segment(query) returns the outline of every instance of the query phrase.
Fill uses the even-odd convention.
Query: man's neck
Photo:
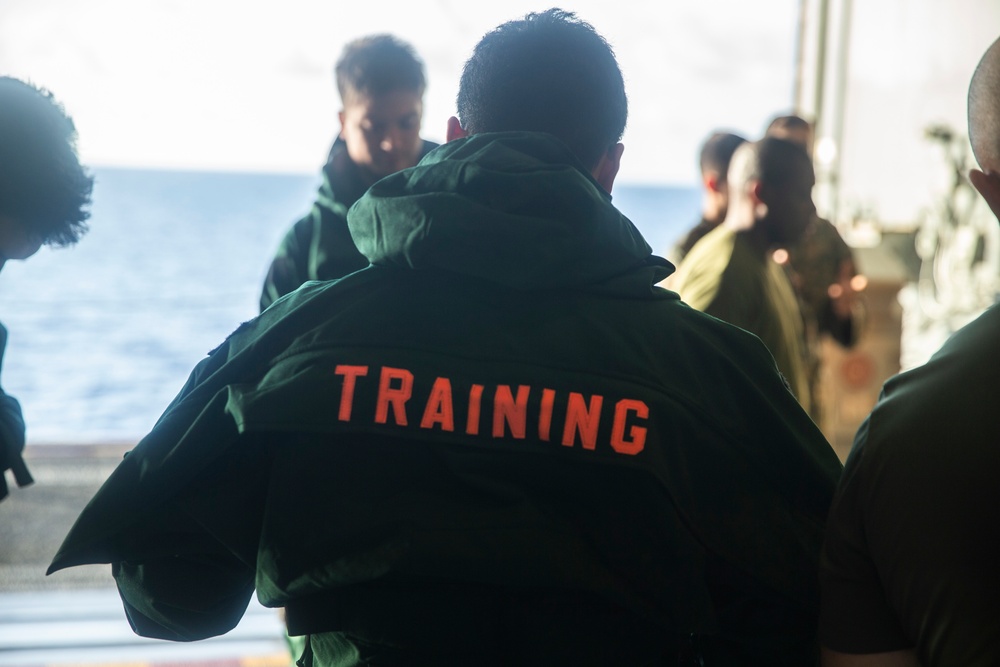
[[[772,248],[764,227],[758,220],[751,218],[740,218],[734,215],[729,215],[722,224],[744,239],[754,254],[762,259],[767,257]]]

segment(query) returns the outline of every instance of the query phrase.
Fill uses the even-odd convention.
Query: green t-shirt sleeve
[[[906,636],[895,613],[889,605],[877,568],[868,552],[865,513],[868,481],[865,468],[865,445],[871,421],[865,421],[859,430],[852,454],[845,468],[832,505],[826,528],[820,567],[821,596],[820,625],[820,640],[824,646],[840,652],[861,654],[894,651],[912,647],[912,643]]]

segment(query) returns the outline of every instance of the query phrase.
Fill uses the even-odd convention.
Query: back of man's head
[[[969,135],[976,159],[985,171],[1000,172],[1000,38],[987,49],[974,73],[969,89],[968,110]]]
[[[753,181],[758,181],[772,187],[781,188],[795,182],[806,172],[812,173],[811,161],[802,147],[795,142],[775,137],[765,137],[760,140],[743,144],[735,152],[729,170],[729,180],[731,188],[738,189]]]
[[[457,99],[458,115],[464,130],[470,134],[505,131],[538,131],[552,134],[564,142],[587,168],[594,167],[605,153],[621,138],[627,120],[627,102],[622,75],[611,47],[591,26],[570,13],[555,8],[501,25],[482,38],[464,67]]]
[[[729,182],[731,202],[730,208],[735,214],[730,224],[741,229],[753,228],[762,242],[761,247],[766,248],[792,243],[799,239],[815,213],[811,192],[815,182],[812,161],[802,147],[794,142],[773,137],[766,137],[758,141],[741,145],[734,154],[729,173]]]
[[[74,244],[86,230],[85,222],[89,215],[85,208],[91,199],[92,179],[80,165],[75,147],[76,133],[74,124],[49,92],[13,78],[0,76],[0,217],[27,227],[35,237],[45,244],[64,245]]]
[[[792,114],[774,116],[766,127],[765,136],[777,136],[782,139],[786,133],[803,132],[811,132],[813,127],[810,121],[798,115]]]
[[[788,140],[801,145],[810,156],[813,152],[814,132],[812,123],[801,116],[795,115],[778,115],[769,122],[764,135]]]
[[[737,148],[747,142],[745,138],[734,133],[716,132],[709,136],[702,145],[699,158],[700,169],[703,176],[709,173],[715,173],[717,185],[725,184],[727,180],[727,174],[732,157]]]
[[[343,104],[349,104],[354,96],[359,94],[375,97],[399,90],[412,91],[422,95],[426,86],[426,81],[423,64],[411,45],[391,35],[379,34],[356,39],[346,45],[334,68],[338,90]]]

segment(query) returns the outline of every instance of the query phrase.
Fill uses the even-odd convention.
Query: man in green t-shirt
[[[798,239],[816,211],[810,193],[815,180],[810,158],[800,146],[782,139],[767,138],[740,146],[734,155],[729,174],[730,204],[724,222],[696,243],[681,264],[671,285],[690,306],[756,334],[765,343],[801,405],[808,411],[810,404],[810,390],[805,365],[801,315],[795,295],[784,271],[772,258],[773,251]]]
[[[1000,647],[1000,422],[997,418],[997,385],[1000,381],[1000,305],[995,305],[953,335],[925,364],[887,380],[877,405],[858,431],[832,506],[823,549],[820,574],[822,597],[820,632],[825,667],[986,667],[998,664]],[[1000,221],[1000,43],[998,39],[985,53],[970,83],[968,112],[970,141],[980,168],[970,171],[970,179]]]

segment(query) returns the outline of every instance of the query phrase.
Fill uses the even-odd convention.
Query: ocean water
[[[89,233],[74,248],[43,250],[26,262],[9,262],[0,275],[0,319],[10,332],[0,384],[20,401],[28,428],[28,444],[134,442],[146,434],[185,381],[193,366],[242,322],[256,315],[260,286],[276,246],[291,223],[308,210],[319,182],[318,175],[277,175],[110,169],[97,169]],[[696,188],[616,185],[614,203],[635,223],[657,254],[663,253],[696,219],[700,201]]]

